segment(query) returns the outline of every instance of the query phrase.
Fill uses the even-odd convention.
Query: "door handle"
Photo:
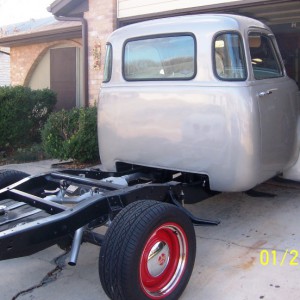
[[[257,95],[260,97],[264,97],[264,96],[272,94],[272,92],[277,90],[277,88],[273,88],[275,89],[270,89],[266,91],[261,92]]]

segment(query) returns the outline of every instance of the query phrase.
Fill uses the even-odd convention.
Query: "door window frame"
[[[249,63],[253,77],[254,80],[259,80],[257,81],[264,80],[268,80],[272,79],[281,78],[285,76],[285,70],[281,56],[274,36],[271,32],[267,31],[260,30],[260,31],[256,30],[252,30],[248,32],[247,39],[248,39]],[[269,43],[269,45],[271,45],[274,58],[275,58],[279,71],[279,75],[277,76],[260,77],[256,76],[255,70],[253,67],[254,63],[259,63],[252,60],[256,59],[252,57],[250,43],[249,37],[252,35],[250,34],[254,35],[261,36],[268,39]]]

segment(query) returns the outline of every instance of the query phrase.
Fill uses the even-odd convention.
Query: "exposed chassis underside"
[[[55,244],[63,244],[67,241],[73,242],[70,263],[75,265],[81,241],[89,242],[101,246],[105,236],[93,231],[97,226],[108,225],[121,210],[129,204],[139,200],[155,200],[174,204],[187,214],[195,225],[218,225],[217,221],[199,219],[190,214],[184,207],[184,202],[200,201],[212,194],[206,189],[207,179],[202,177],[198,178],[190,175],[160,170],[138,169],[132,169],[114,174],[102,172],[98,170],[70,170],[28,177],[0,190],[0,260],[14,258],[32,254]]]

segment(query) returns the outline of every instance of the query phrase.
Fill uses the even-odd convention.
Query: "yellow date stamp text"
[[[299,262],[297,261],[299,256],[299,252],[298,251],[294,249],[292,250],[286,249],[285,252],[281,251],[264,249],[260,251],[260,264],[263,266],[271,266],[269,265],[278,266],[282,266],[286,265],[293,266],[298,266]]]

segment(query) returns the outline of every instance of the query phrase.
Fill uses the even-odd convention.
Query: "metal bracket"
[[[172,203],[175,205],[189,217],[194,225],[201,226],[215,226],[220,224],[220,221],[216,220],[213,220],[201,219],[195,216],[189,211],[180,204],[175,198],[175,196],[172,190],[170,190],[169,193],[170,198]]]

